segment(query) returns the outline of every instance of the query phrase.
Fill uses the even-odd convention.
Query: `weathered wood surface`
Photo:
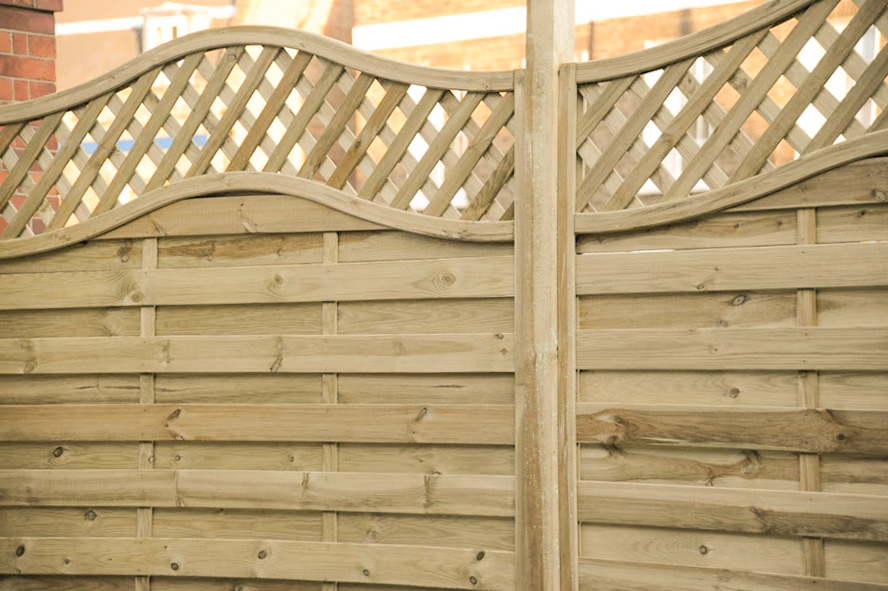
[[[65,572],[93,575],[141,575],[241,577],[324,581],[329,580],[359,583],[403,585],[420,580],[429,586],[450,589],[483,589],[493,591],[507,591],[513,587],[513,553],[494,550],[450,549],[415,546],[410,547],[381,545],[336,544],[274,540],[256,541],[190,539],[84,538],[2,538],[0,554],[4,557],[0,567],[3,573],[54,574]]]
[[[581,254],[577,259],[577,289],[579,294],[677,292],[724,291],[759,289],[781,289],[879,286],[888,282],[888,244],[848,244],[780,246],[747,249],[713,249],[664,252]]]
[[[738,328],[686,329],[611,329],[578,331],[577,363],[578,369],[702,370],[888,370],[888,331],[882,328],[814,328]]]
[[[580,558],[580,588],[585,591],[599,588],[630,589],[634,591],[716,591],[730,585],[745,591],[809,591],[813,589],[828,591],[884,591],[888,586],[837,579],[829,579],[732,570],[717,568],[698,568],[659,564],[646,565],[634,562],[616,561]]]
[[[37,470],[0,472],[0,505],[9,506],[34,505],[53,506],[144,507],[183,507],[269,509],[300,511],[334,511],[493,516],[511,517],[514,513],[514,478],[507,476],[261,471],[239,470]]]
[[[202,337],[198,336],[34,339],[0,339],[0,374],[129,373],[279,373],[357,372],[366,373],[436,373],[511,372],[513,367],[511,334],[491,334],[433,335],[263,336]]]
[[[0,424],[0,441],[153,441],[166,440],[189,441],[321,441],[384,443],[396,442],[507,445],[514,443],[514,410],[511,406],[475,405],[417,405],[409,406],[387,405],[174,405],[154,404],[137,406],[136,405],[64,405],[4,406]]]
[[[765,410],[700,407],[677,408],[673,406],[605,408],[595,404],[579,403],[577,413],[578,441],[612,446],[633,445],[658,445],[788,451],[811,453],[844,453],[858,455],[884,456],[888,452],[888,416],[883,412],[816,409],[783,410],[769,409]]]
[[[579,521],[589,522],[675,528],[757,533],[779,536],[794,536],[805,535],[814,537],[888,541],[888,510],[883,497],[876,496],[794,491],[775,491],[653,484],[615,483],[580,481],[578,485]]]
[[[0,309],[40,309],[106,306],[254,304],[262,303],[465,298],[511,297],[514,293],[511,256],[420,261],[407,265],[400,261],[388,261],[357,263],[174,269],[24,274],[4,275],[0,289]]]

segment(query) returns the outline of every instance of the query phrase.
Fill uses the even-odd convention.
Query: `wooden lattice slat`
[[[806,108],[812,103],[834,72],[847,58],[858,41],[885,9],[884,0],[870,0],[855,16],[836,41],[827,50],[825,55],[797,88],[792,97],[758,140],[752,150],[747,154],[731,178],[732,183],[756,174],[771,153],[790,130]],[[868,98],[870,93],[865,93]]]
[[[753,50],[764,34],[751,35],[735,44],[718,66],[695,91],[690,97],[688,101],[638,163],[633,173],[613,194],[605,209],[610,210],[623,209],[628,205],[669,152],[686,133],[709,106],[719,91]]]

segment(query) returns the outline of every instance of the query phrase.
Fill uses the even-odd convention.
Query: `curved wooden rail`
[[[888,155],[888,129],[830,147],[766,173],[703,195],[680,201],[663,203],[642,208],[610,212],[580,213],[575,215],[575,227],[578,234],[602,234],[642,229],[675,223],[701,217],[756,200],[833,169],[869,158]]]
[[[705,54],[722,48],[751,33],[783,22],[818,0],[774,0],[725,22],[660,45],[626,55],[577,64],[577,83],[598,82],[659,69],[669,64]]]
[[[0,260],[47,252],[94,238],[168,205],[187,199],[212,197],[235,193],[278,194],[304,199],[370,222],[395,229],[434,237],[475,242],[508,242],[513,240],[514,224],[509,222],[478,223],[436,218],[396,210],[349,195],[344,192],[309,180],[264,173],[237,172],[211,175],[182,181],[171,186],[152,191],[141,198],[121,206],[101,216],[73,226],[31,237],[8,241],[0,241]]]
[[[372,54],[330,38],[296,30],[263,26],[239,26],[226,29],[214,29],[197,32],[174,40],[152,49],[98,78],[60,92],[26,102],[0,107],[0,125],[36,119],[58,111],[70,109],[129,83],[158,66],[179,60],[190,54],[241,45],[267,45],[304,51],[365,73],[392,81],[440,89],[485,92],[509,91],[514,88],[513,71],[485,72],[473,72],[425,67]]]

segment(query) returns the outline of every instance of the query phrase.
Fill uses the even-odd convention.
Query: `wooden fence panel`
[[[578,403],[580,560],[581,588],[709,589],[720,573],[748,573],[734,583],[745,589],[782,589],[816,587],[850,589],[884,583],[888,548],[883,521],[888,503],[888,465],[885,461],[888,421],[884,399],[888,346],[882,216],[888,208],[876,203],[848,207],[843,191],[835,191],[834,203],[818,200],[817,207],[756,211],[757,200],[746,204],[750,213],[715,213],[694,221],[626,233],[579,234],[577,242],[578,344]],[[795,255],[817,252],[811,265]],[[741,343],[748,335],[756,344],[746,349]],[[855,250],[848,258],[831,248]],[[762,203],[774,203],[774,196],[762,196]]]
[[[511,245],[458,243],[348,223],[341,232],[320,218],[316,232],[140,237],[139,220],[115,231],[118,236],[30,257],[32,264],[6,260],[1,283],[3,371],[0,380],[0,525],[3,534],[3,586],[86,586],[215,589],[246,580],[254,588],[326,588],[328,580],[356,585],[424,585],[431,588],[511,589],[514,573],[514,386],[512,351],[514,317]],[[126,274],[174,273],[198,290],[183,300],[183,287],[159,288],[145,284],[144,297],[111,302],[97,295],[103,283],[118,286]],[[274,277],[286,275],[293,296],[238,300],[252,274],[274,287]],[[209,220],[225,215],[227,198],[202,200]],[[343,355],[336,367],[321,360],[331,346]],[[495,362],[476,347],[488,340]],[[255,357],[253,366],[236,360]]]

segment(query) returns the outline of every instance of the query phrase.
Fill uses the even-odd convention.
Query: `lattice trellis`
[[[854,4],[837,0],[815,2],[789,20],[743,36],[726,47],[676,61],[657,70],[578,85],[581,107],[578,117],[577,143],[580,166],[576,211],[612,211],[670,201],[735,183],[840,141],[852,139],[888,126],[888,85],[885,78],[888,73],[888,6],[884,0],[854,0]]]
[[[95,217],[133,199],[191,176],[234,171],[260,171],[313,179],[367,200],[430,216],[478,221],[510,220],[512,211],[514,93],[510,91],[451,90],[398,82],[350,68],[312,52],[271,45],[238,45],[207,48],[153,67],[128,84],[95,97],[82,104],[34,120],[9,123],[0,129],[0,161],[6,177],[0,188],[0,237],[8,239],[51,231]]]

